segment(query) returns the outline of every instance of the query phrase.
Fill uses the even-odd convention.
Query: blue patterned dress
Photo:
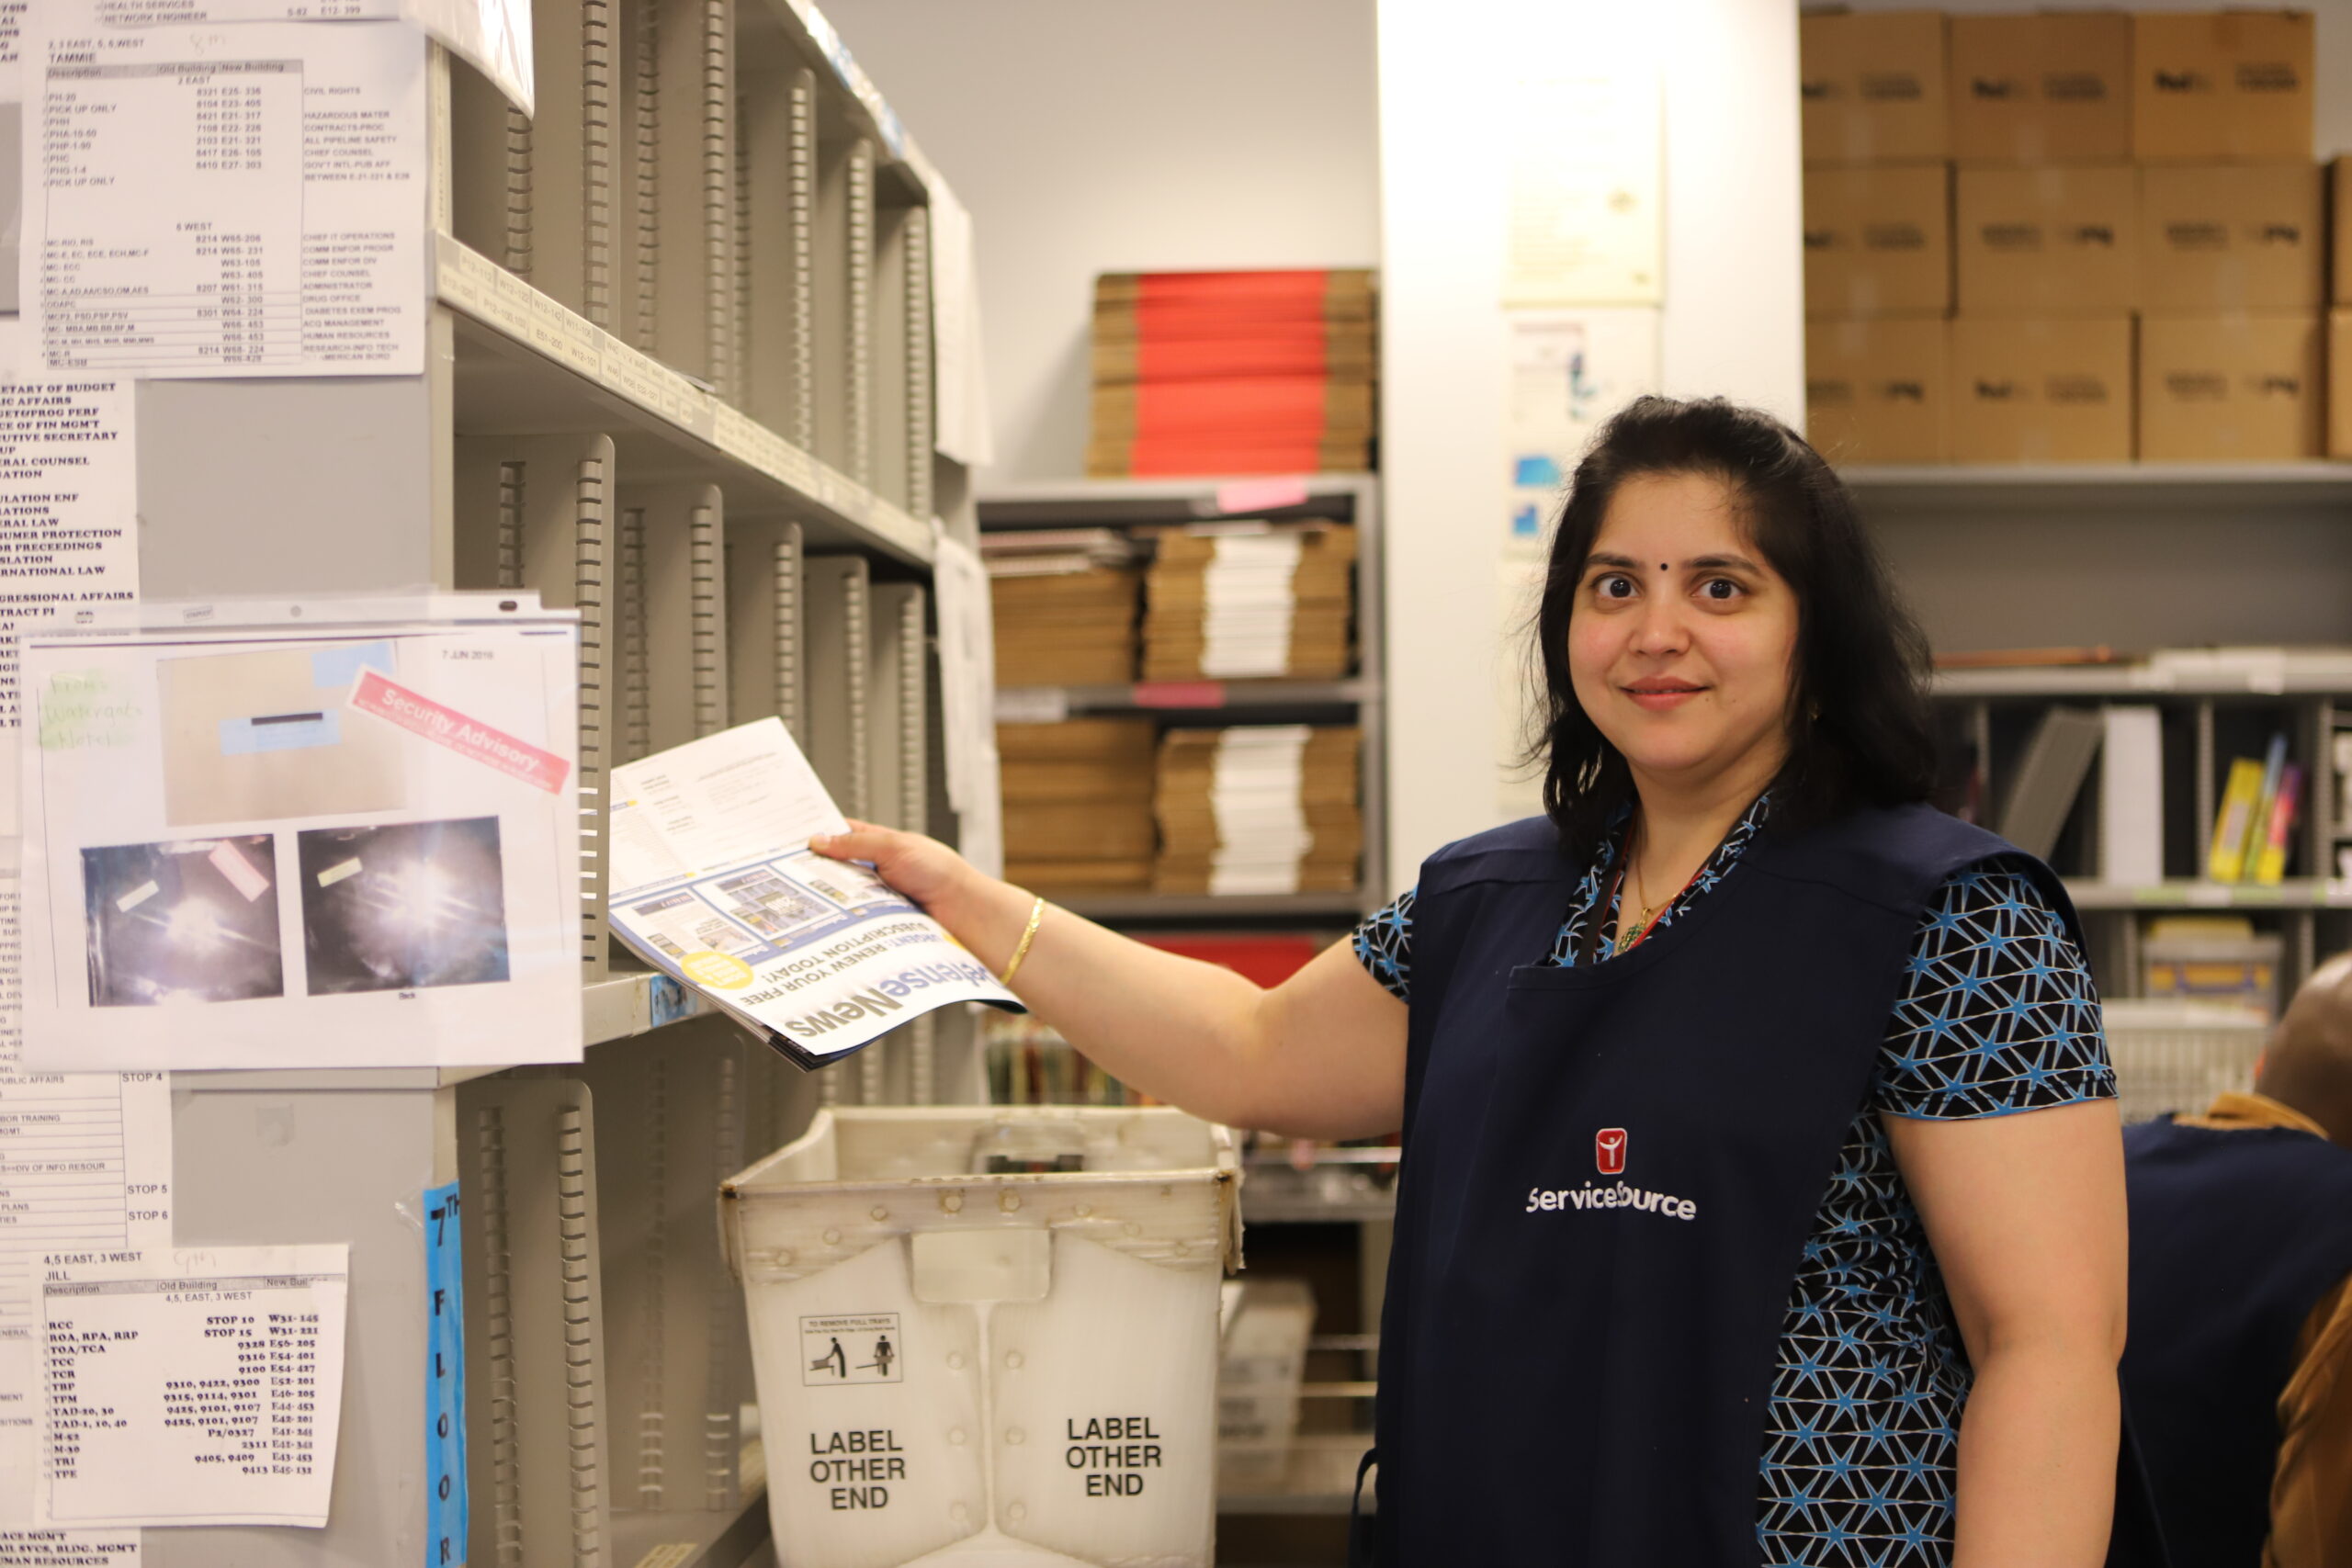
[[[1767,1568],[1947,1568],[1951,1557],[1959,1424],[1973,1376],[1928,1239],[1897,1168],[1881,1115],[1951,1120],[1994,1116],[2114,1096],[2093,983],[2064,922],[2021,870],[1997,860],[1953,875],[1921,920],[1866,1103],[1850,1125],[1802,1256],[1783,1327],[1759,1477],[1758,1533]],[[1600,919],[1604,957],[1618,918],[1616,881],[1625,819],[1621,813],[1580,884],[1547,962],[1564,966],[1589,961],[1590,922]],[[1387,990],[1410,1002],[1413,891],[1365,919],[1353,937],[1357,958]],[[1764,818],[1770,795],[1758,798],[1657,925],[1668,925],[1732,874]]]

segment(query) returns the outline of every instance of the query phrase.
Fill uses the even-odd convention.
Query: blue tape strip
[[[426,1421],[426,1464],[428,1519],[424,1568],[462,1568],[467,1561],[469,1506],[466,1480],[463,1321],[458,1185],[453,1182],[424,1192],[429,1317]]]
[[[1556,460],[1548,455],[1520,456],[1515,459],[1513,485],[1525,488],[1550,488],[1558,486],[1563,480],[1563,474]]]
[[[232,756],[297,750],[340,744],[339,716],[332,710],[311,714],[276,716],[220,720],[218,727],[221,754]]]
[[[388,676],[395,673],[393,648],[390,641],[378,641],[322,649],[311,655],[313,686],[339,688],[349,687],[363,669],[373,669]]]

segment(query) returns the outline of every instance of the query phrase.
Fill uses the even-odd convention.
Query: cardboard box
[[[1846,164],[1942,159],[1948,154],[1946,25],[1941,12],[1920,10],[1861,15],[1839,12],[1804,15],[1799,20],[1803,159],[1809,164]]]
[[[1952,17],[1949,35],[1951,156],[1962,162],[2030,164],[2129,160],[2132,154],[2132,18],[2121,11]]]
[[[2032,315],[2117,313],[2136,308],[2138,294],[2138,172],[2126,165],[2072,165],[2043,168],[1965,168],[1957,175],[1956,265],[1958,308],[1963,312]]]
[[[2330,248],[2333,258],[2332,302],[2352,307],[2352,157],[2339,156],[2330,164],[2330,210],[2332,217],[2332,236]]]
[[[1951,307],[1952,288],[1950,170],[1944,164],[1809,170],[1804,173],[1803,240],[1807,315],[1827,318],[1945,311]]]
[[[1996,463],[2129,461],[2133,452],[2132,321],[2125,315],[2051,319],[1962,316],[1952,321],[1951,332],[1951,400],[1950,413],[1953,461]]]
[[[1947,320],[1932,317],[1808,321],[1806,332],[1806,401],[1808,439],[1832,464],[1941,463],[1950,460],[1947,412],[1950,400]]]
[[[2286,461],[2320,457],[2323,447],[2322,318],[2317,314],[2145,317],[2141,327],[2139,441],[2141,457],[2145,461]]]
[[[2327,349],[2327,455],[2332,457],[2352,458],[2352,309],[2337,309],[2330,313]]]
[[[2186,313],[2247,311],[2314,312],[2325,303],[2323,171],[2307,161],[2267,164],[2155,164],[2141,170],[2140,308],[2152,312]]]
[[[2312,156],[2314,20],[2312,11],[2233,11],[2139,13],[2133,17],[2133,152],[2142,161],[2258,160],[2304,159]]]

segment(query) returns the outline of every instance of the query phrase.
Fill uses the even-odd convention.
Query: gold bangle
[[[1046,899],[1040,895],[1034,898],[1033,904],[1024,931],[1016,948],[1000,979],[1001,984],[1010,986],[1016,973],[1027,956],[1040,926],[1046,905]]]

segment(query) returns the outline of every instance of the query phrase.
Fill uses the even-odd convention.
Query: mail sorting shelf
[[[936,1092],[939,1023],[926,1016],[811,1083],[716,1017],[596,1046],[584,1071],[525,1069],[461,1085],[457,1118],[470,1273],[483,1287],[469,1303],[476,1548],[488,1561],[532,1561],[551,1539],[588,1561],[631,1514],[740,1508],[738,1409],[751,1396],[738,1293],[717,1251],[707,1208],[718,1179],[793,1134],[816,1103],[926,1101]],[[800,525],[766,518],[731,526],[718,486],[684,480],[633,486],[616,475],[609,437],[463,435],[457,441],[458,566],[460,585],[536,590],[583,612],[582,786],[601,788],[598,768],[706,734],[762,711],[785,716],[848,811],[888,823],[930,827],[933,757],[927,593],[920,582],[877,581],[865,554],[808,552]],[[629,964],[602,927],[600,897],[583,914],[583,969],[607,978]],[[596,822],[601,798],[583,795],[583,821]]]
[[[167,1568],[292,1568],[322,1559],[390,1568],[424,1560],[426,1292],[417,1195],[456,1179],[465,1209],[472,1561],[631,1565],[658,1544],[671,1563],[742,1562],[766,1535],[738,1414],[750,1391],[735,1287],[718,1263],[708,1206],[717,1178],[793,1134],[820,1098],[916,1100],[975,1092],[964,1020],[909,1031],[821,1081],[805,1078],[613,951],[602,923],[603,784],[614,762],[766,712],[786,719],[846,807],[944,834],[927,600],[934,513],[969,533],[961,467],[933,454],[929,207],[946,188],[815,8],[797,3],[571,0],[533,9],[539,112],[514,118],[466,67],[435,51],[431,97],[432,313],[424,376],[141,385],[141,579],[155,596],[307,595],[413,587],[523,588],[582,613],[582,1006],[595,1041],[582,1066],[181,1074],[175,1106],[177,1239],[187,1245],[349,1240],[355,1274],[334,1509],[325,1529],[150,1531],[148,1559]]]

